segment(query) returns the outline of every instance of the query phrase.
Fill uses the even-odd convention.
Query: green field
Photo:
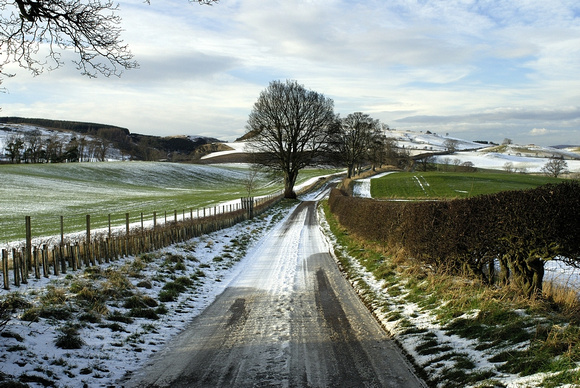
[[[402,172],[390,174],[383,177],[371,180],[371,194],[373,198],[428,199],[453,198],[464,198],[510,190],[518,190],[532,188],[549,183],[558,183],[563,180],[550,177],[521,174],[493,173],[479,172],[474,173],[424,172],[406,173]]]
[[[157,212],[157,220],[162,221],[166,211],[169,220],[173,220],[174,211],[181,215],[185,212],[187,217],[192,210],[212,207],[223,202],[247,196],[246,184],[249,174],[249,168],[241,166],[219,166],[148,162],[109,162],[103,163],[42,164],[32,165],[0,165],[0,243],[23,239],[25,232],[25,216],[31,216],[33,237],[60,235],[60,216],[64,217],[65,234],[85,230],[87,213],[91,215],[92,230],[108,226],[108,215],[111,214],[112,224],[120,226],[125,224],[125,213],[130,213],[130,223],[139,223],[142,212],[147,221],[153,220],[153,212]],[[253,196],[273,194],[283,189],[282,181],[267,174],[259,174]],[[325,170],[305,170],[299,175],[298,184],[314,176],[332,173]]]

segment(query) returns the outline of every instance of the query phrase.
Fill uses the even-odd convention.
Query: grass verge
[[[335,247],[335,254],[341,266],[371,311],[399,343],[420,370],[423,378],[433,387],[451,386],[502,387],[518,382],[524,386],[550,387],[567,384],[580,386],[579,364],[580,360],[580,310],[577,299],[557,297],[563,292],[547,290],[543,298],[531,300],[521,297],[516,290],[492,288],[467,278],[434,273],[396,252],[387,252],[380,244],[359,239],[342,228],[328,209],[327,202],[322,202],[321,210],[326,220],[323,224]]]

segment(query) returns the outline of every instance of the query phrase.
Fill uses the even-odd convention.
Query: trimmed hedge
[[[363,238],[383,243],[389,248],[396,250],[403,248],[406,254],[429,265],[437,271],[448,271],[476,276],[489,283],[498,282],[514,282],[529,296],[541,291],[545,261],[555,259],[563,260],[571,264],[580,264],[580,184],[576,181],[568,181],[557,185],[551,184],[528,190],[508,191],[465,199],[415,202],[385,201],[351,197],[338,190],[333,190],[329,199],[330,210],[337,216],[340,223],[350,232]],[[495,273],[495,262],[500,263],[500,274]]]

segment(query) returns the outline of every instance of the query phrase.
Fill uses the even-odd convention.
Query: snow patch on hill
[[[437,163],[445,163],[449,164],[471,162],[475,167],[487,169],[504,170],[506,163],[512,163],[512,168],[518,171],[523,171],[531,173],[539,173],[550,157],[563,157],[568,165],[568,170],[573,173],[580,173],[580,147],[572,146],[561,148],[514,144],[504,145],[492,144],[466,140],[451,136],[427,132],[427,133],[397,130],[387,130],[385,136],[394,139],[399,147],[408,151],[411,156],[420,154],[446,152],[449,141],[453,141],[456,151],[455,153],[436,157]],[[232,154],[238,154],[247,152],[246,146],[252,142],[235,142],[226,144],[234,150],[217,152],[206,155],[201,159],[210,160],[215,157]]]

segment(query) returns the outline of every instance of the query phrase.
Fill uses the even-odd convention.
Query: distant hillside
[[[176,136],[162,137],[132,133],[126,128],[105,124],[32,118],[12,117],[0,117],[0,125],[5,123],[4,132],[14,136],[22,136],[31,131],[39,131],[60,134],[64,141],[68,142],[75,133],[93,140],[99,140],[108,144],[110,148],[116,149],[122,158],[136,160],[147,160],[192,161],[199,159],[204,153],[196,152],[199,147],[207,144],[220,143],[219,139],[196,136]]]
[[[66,121],[45,119],[33,118],[11,117],[0,117],[0,123],[23,124],[27,124],[35,126],[42,127],[49,129],[64,130],[68,130],[85,134],[94,134],[103,129],[114,129],[127,135],[130,133],[128,129],[115,126],[102,124],[82,122]]]

